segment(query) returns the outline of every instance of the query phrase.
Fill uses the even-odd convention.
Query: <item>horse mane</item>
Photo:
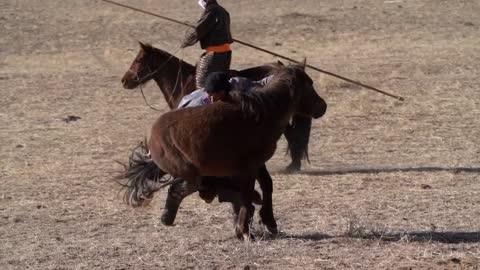
[[[234,91],[230,92],[230,95],[234,101],[240,104],[242,112],[246,118],[252,118],[255,122],[259,122],[265,119],[266,115],[276,107],[281,106],[279,97],[271,94],[273,91],[277,91],[280,89],[284,89],[289,92],[291,97],[293,96],[292,88],[294,77],[294,70],[290,67],[281,67],[273,73],[273,79],[266,84],[261,91],[255,91],[255,89],[248,91]]]
[[[284,65],[281,61],[277,61],[277,62],[268,63],[260,66],[257,66],[241,70],[240,71],[236,70],[230,70],[230,74],[232,77],[235,76],[245,77],[254,80],[259,80],[269,75],[271,75],[275,73],[279,68],[284,67]]]

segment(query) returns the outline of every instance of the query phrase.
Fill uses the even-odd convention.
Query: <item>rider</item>
[[[229,91],[249,91],[255,88],[260,88],[266,85],[273,77],[273,75],[268,76],[258,81],[253,81],[244,77],[230,77],[227,72],[212,72],[207,77],[205,81],[205,87],[197,90],[183,97],[178,106],[178,108],[191,107],[199,106],[209,104],[218,100],[226,101],[230,101]]]
[[[201,89],[204,85],[206,76],[211,72],[220,71],[228,71],[230,67],[232,52],[230,46],[233,41],[230,29],[230,16],[228,12],[214,0],[199,0],[198,3],[204,10],[204,11],[195,28],[185,39],[182,44],[181,48],[192,46],[199,41],[201,48],[206,50],[201,57],[197,66],[196,77],[196,87]]]
[[[230,83],[228,74],[224,72],[214,72],[209,74],[206,80],[205,85],[204,92],[208,95],[209,99],[212,103],[218,101],[225,101],[230,100],[229,92],[232,90],[232,86]],[[246,88],[241,90],[247,90]]]

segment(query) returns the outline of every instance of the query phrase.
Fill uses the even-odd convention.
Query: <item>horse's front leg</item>
[[[257,179],[262,190],[263,195],[262,206],[259,213],[262,222],[267,228],[269,232],[273,234],[277,234],[278,230],[276,221],[274,217],[273,210],[272,196],[273,190],[273,182],[271,177],[265,165],[258,170],[257,175]]]
[[[298,115],[295,115],[292,120],[292,124],[288,125],[284,132],[285,137],[287,140],[288,146],[288,150],[292,159],[291,164],[287,166],[286,171],[289,172],[293,172],[300,171],[301,167],[301,162],[304,158],[308,160],[308,146],[311,128],[312,122],[312,118]]]
[[[186,179],[182,181],[174,184],[170,186],[167,196],[165,204],[165,208],[162,214],[161,218],[161,222],[165,225],[169,226],[173,224],[175,220],[178,210],[183,199],[190,195],[198,190],[198,186],[196,184],[187,182]]]

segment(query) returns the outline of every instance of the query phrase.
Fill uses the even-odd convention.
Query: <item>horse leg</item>
[[[277,234],[278,230],[276,221],[274,217],[273,210],[272,196],[273,190],[273,182],[271,177],[265,165],[259,169],[257,175],[257,179],[262,190],[263,196],[263,201],[262,206],[259,212],[260,217],[262,222],[267,228],[269,232],[273,234]]]
[[[223,181],[231,181],[230,177],[223,178],[211,177],[202,177],[201,183],[200,187],[192,187],[188,188],[185,180],[174,184],[169,188],[163,213],[162,212],[161,220],[163,224],[169,226],[173,224],[182,201],[185,198],[198,190],[201,198],[209,204],[217,195],[219,202],[231,202],[234,213],[234,223],[236,222],[241,202],[241,194],[239,188],[227,183],[226,185]],[[262,200],[259,193],[255,190],[253,197],[253,202],[260,205]]]
[[[233,223],[236,224],[238,216],[242,202],[242,195],[239,186],[235,184],[235,177],[223,177],[215,179],[220,181],[215,182],[216,194],[220,203],[224,202],[228,202],[232,204],[233,216]],[[260,194],[255,190],[254,191],[252,199],[252,202],[256,204],[262,204],[262,198]],[[252,219],[254,212],[254,207],[252,204],[250,214],[252,215],[248,218]]]
[[[290,154],[292,160],[290,166],[289,164],[286,169],[288,173],[289,172],[299,171],[301,168],[301,160],[305,157],[308,161],[308,145],[311,127],[312,121],[310,117],[295,115],[292,120],[292,124],[288,125],[284,133],[288,143],[288,151]]]
[[[255,178],[251,176],[243,176],[238,178],[239,180],[242,200],[240,205],[238,217],[236,221],[235,228],[235,232],[238,239],[244,239],[246,240],[253,239],[253,235],[250,234],[249,230],[249,226],[251,222],[251,218],[253,215],[254,208],[252,206],[252,199],[254,192]]]
[[[223,178],[220,178],[208,176],[203,176],[205,177],[202,177],[201,183],[199,187],[199,196],[207,203],[211,203],[215,198],[219,189],[218,184],[219,183],[218,179],[223,180]]]
[[[233,177],[213,177],[209,176],[207,177],[202,177],[199,189],[199,195],[205,202],[210,203],[218,196],[219,203],[225,202],[229,202],[235,205],[240,205],[241,196],[239,187],[236,185]],[[255,190],[253,197],[253,203],[258,204],[262,204],[262,199],[260,194]]]
[[[161,221],[164,225],[168,226],[172,225],[176,217],[180,205],[184,198],[197,191],[197,187],[188,183],[188,182],[184,180],[174,184],[170,186],[167,196],[165,204],[165,208],[163,212],[161,217]]]

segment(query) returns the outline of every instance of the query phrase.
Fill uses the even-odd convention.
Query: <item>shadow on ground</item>
[[[437,172],[466,173],[480,173],[480,167],[446,167],[426,166],[424,167],[392,167],[370,168],[350,168],[330,170],[305,170],[294,173],[299,175],[320,176],[336,175],[357,174],[365,174],[386,173],[409,172]],[[278,173],[287,174],[287,171],[278,171]]]
[[[411,231],[413,232],[390,233],[381,235],[371,234],[352,236],[338,235],[336,236],[320,233],[293,234],[284,232],[279,233],[277,236],[270,236],[264,240],[289,239],[313,241],[321,241],[336,238],[344,238],[361,239],[376,240],[388,242],[402,241],[409,242],[435,242],[451,244],[472,243],[480,243],[480,231],[472,232],[457,232],[449,231],[445,232],[423,231]]]

